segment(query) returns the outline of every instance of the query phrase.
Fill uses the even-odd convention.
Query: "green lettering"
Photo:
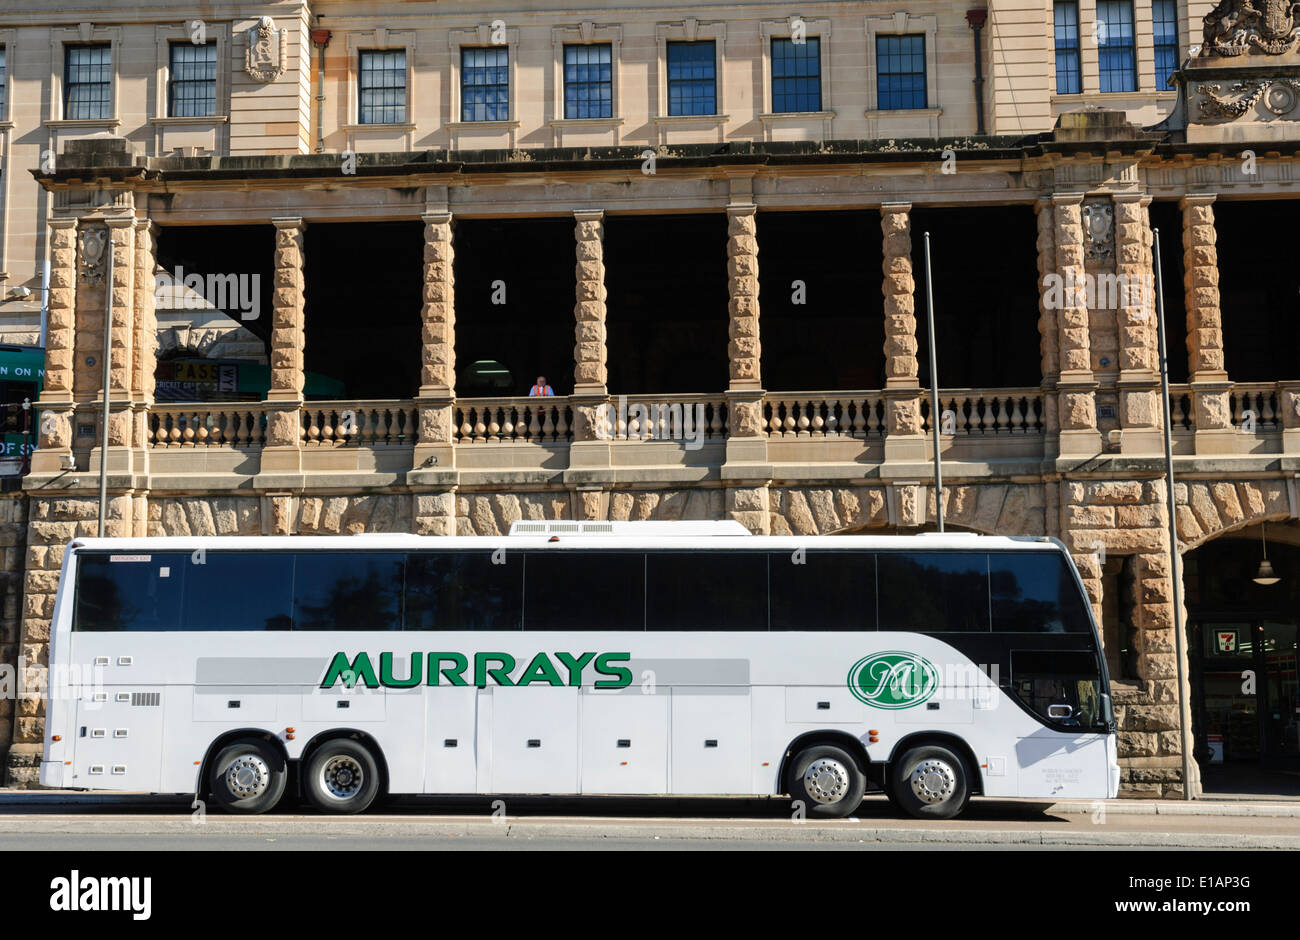
[[[611,666],[610,663],[615,660],[626,661],[630,660],[630,653],[603,653],[596,657],[595,663],[596,671],[606,676],[618,676],[618,679],[596,681],[595,688],[620,688],[629,686],[632,682],[632,674],[629,669],[618,666]]]
[[[463,654],[454,652],[429,652],[428,661],[427,685],[440,685],[439,675],[446,679],[450,685],[463,686],[469,685],[462,674],[468,667],[468,660]],[[440,665],[444,660],[453,664],[445,668]]]
[[[346,687],[353,688],[359,677],[367,688],[380,687],[371,662],[367,653],[361,651],[350,663],[343,651],[336,653],[321,684],[321,688],[330,688],[341,679]]]
[[[565,652],[556,652],[556,656],[569,672],[569,686],[582,686],[582,672],[595,655],[595,652],[585,652],[577,657]]]
[[[517,684],[521,686],[540,681],[553,686],[564,686],[563,682],[557,671],[547,655],[539,652],[528,665]]]
[[[398,679],[394,677],[392,668],[394,654],[390,652],[382,652],[380,659],[380,683],[386,687],[409,688],[417,686],[421,683],[423,668],[423,652],[411,652],[411,662],[408,677],[404,679]]]
[[[498,684],[504,686],[510,686],[514,684],[509,677],[509,673],[513,670],[516,664],[514,657],[507,653],[495,652],[480,652],[475,654],[475,686],[482,688],[486,687],[489,675]],[[487,664],[494,661],[501,664],[498,668],[489,669]]]

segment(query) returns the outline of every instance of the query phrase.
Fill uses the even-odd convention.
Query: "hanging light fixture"
[[[1280,579],[1267,557],[1267,550],[1264,524],[1261,522],[1261,537],[1263,548],[1263,557],[1257,574],[1253,579],[1254,583],[1264,586],[1270,586],[1278,583]]]

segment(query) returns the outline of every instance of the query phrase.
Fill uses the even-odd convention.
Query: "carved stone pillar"
[[[132,446],[141,449],[142,468],[147,468],[147,452],[151,443],[148,419],[148,412],[154,401],[157,358],[157,323],[155,301],[155,277],[157,226],[149,219],[137,219],[136,223],[134,264],[135,270],[133,331],[132,396],[136,409],[133,421]]]
[[[278,218],[271,220],[275,227],[275,244],[270,367],[271,381],[266,403],[267,423],[265,444],[262,453],[262,471],[298,471],[301,467],[301,407],[303,403],[305,325],[304,240],[305,222],[300,218]]]
[[[44,382],[39,404],[40,418],[37,430],[38,449],[33,453],[31,467],[33,473],[58,473],[62,468],[63,458],[71,455],[72,434],[75,332],[74,328],[77,278],[77,219],[57,218],[49,221],[51,267],[47,325]]]
[[[1187,346],[1189,357],[1189,380],[1191,384],[1197,453],[1225,453],[1223,438],[1232,434],[1229,377],[1225,367],[1219,287],[1219,278],[1213,205],[1215,194],[1189,194],[1182,198],[1185,303],[1187,318]]]
[[[1116,271],[1118,286],[1117,322],[1119,343],[1119,417],[1122,430],[1121,451],[1130,454],[1159,453],[1163,446],[1163,417],[1160,392],[1152,243],[1153,238],[1149,220],[1150,196],[1135,193],[1115,196]]]
[[[454,466],[454,449],[452,443],[455,385],[455,324],[452,217],[449,211],[431,211],[423,214],[424,232],[421,344],[421,376],[417,399],[419,414],[419,439],[413,460],[417,468],[434,459],[438,467]]]
[[[888,203],[881,206],[881,221],[883,241],[882,282],[885,333],[884,348],[886,382],[885,397],[886,420],[885,460],[925,460],[926,450],[920,406],[918,344],[916,328],[915,285],[911,260],[910,203]]]
[[[1059,388],[1060,455],[1092,455],[1101,452],[1101,439],[1097,427],[1095,393],[1097,384],[1091,368],[1089,328],[1089,313],[1086,296],[1085,260],[1081,208],[1082,194],[1058,194],[1053,196],[1055,232],[1056,272],[1062,281],[1061,308],[1058,312]]]
[[[735,202],[728,207],[728,237],[727,246],[729,305],[729,385],[727,394],[728,414],[728,462],[766,461],[766,443],[761,374],[761,361],[758,245],[755,204]]]
[[[602,408],[607,398],[607,350],[605,269],[603,258],[603,210],[576,210],[575,215],[575,328],[573,400],[574,408],[574,442],[584,442],[605,439],[606,408]]]
[[[109,441],[109,471],[129,472],[132,468],[130,449],[133,442],[133,412],[131,399],[134,373],[135,219],[131,217],[107,219],[112,255],[112,280],[107,290],[111,291],[111,321],[108,325],[111,351],[109,383],[110,399]],[[92,453],[92,466],[98,467],[98,453]]]
[[[1039,279],[1039,314],[1038,327],[1040,334],[1041,387],[1043,391],[1043,421],[1045,442],[1050,450],[1045,456],[1055,457],[1059,422],[1055,389],[1059,374],[1059,345],[1057,315],[1059,288],[1056,284],[1055,261],[1055,232],[1054,209],[1051,199],[1039,198],[1035,203],[1037,230],[1037,267]]]

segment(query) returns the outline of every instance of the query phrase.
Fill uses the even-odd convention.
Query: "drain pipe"
[[[326,29],[317,28],[311,30],[311,41],[318,51],[318,69],[316,103],[317,107],[317,143],[315,149],[317,153],[324,152],[324,141],[323,118],[325,96],[324,92],[325,70],[325,50],[332,35],[330,31]]]
[[[974,81],[977,124],[977,135],[982,136],[986,134],[983,95],[984,78],[982,68],[982,54],[981,31],[986,21],[988,10],[983,8],[967,10],[965,17],[973,32],[975,75]]]

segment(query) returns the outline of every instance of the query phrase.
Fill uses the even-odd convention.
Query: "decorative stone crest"
[[[1081,212],[1083,229],[1085,234],[1085,260],[1088,265],[1104,266],[1114,262],[1114,207],[1108,198],[1100,198],[1086,201]]]
[[[263,16],[255,27],[250,28],[247,32],[248,47],[245,53],[245,71],[256,81],[267,83],[276,80],[284,71],[286,35],[284,29],[276,29],[273,19],[268,16]]]
[[[1265,108],[1274,115],[1281,116],[1293,112],[1297,103],[1297,94],[1300,90],[1300,79],[1269,79],[1261,81],[1233,81],[1225,95],[1222,83],[1203,83],[1198,89],[1202,96],[1200,107],[1202,117],[1221,117],[1236,118],[1245,114],[1258,103],[1262,101]]]
[[[99,226],[81,230],[80,259],[80,275],[88,284],[96,285],[103,282],[105,274],[105,265],[108,242],[108,231],[106,227]]]
[[[1291,0],[1220,0],[1219,4],[1203,18],[1203,43],[1200,56],[1238,56],[1257,51],[1269,55],[1279,55],[1292,51],[1297,43],[1296,11],[1300,4]]]

